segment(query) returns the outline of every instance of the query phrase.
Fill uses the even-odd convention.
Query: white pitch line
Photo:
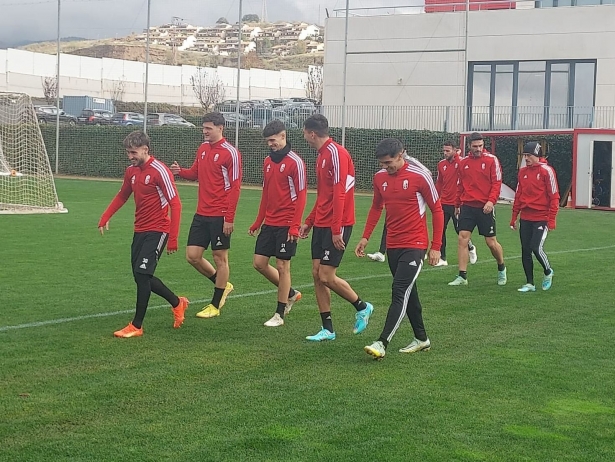
[[[108,317],[123,314],[129,314],[134,312],[134,309],[92,314],[80,316],[64,318],[6,326],[0,327],[0,332],[53,325],[96,318]],[[615,244],[609,246],[548,252],[548,255],[553,255],[606,250],[615,248]],[[230,299],[241,298],[273,294],[277,293],[276,289],[232,295],[227,298]],[[345,280],[351,282],[386,277],[391,277],[390,272],[349,278]],[[313,287],[313,283],[295,286],[296,289],[304,289]],[[154,309],[169,308],[169,305],[155,305],[157,306],[148,307],[148,311]],[[443,268],[430,268],[423,269],[422,272],[431,271],[439,271]],[[520,259],[521,255],[517,255],[504,258],[507,260]],[[490,259],[488,260],[482,260],[476,263],[478,264],[494,263]],[[201,300],[192,300],[191,303],[203,303],[210,299],[203,299]],[[458,265],[449,265],[448,268],[453,268]]]

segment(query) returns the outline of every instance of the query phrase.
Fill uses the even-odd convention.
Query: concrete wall
[[[464,55],[466,12],[460,12],[356,17],[349,17],[346,103],[350,106],[457,106],[462,109],[465,104],[466,61]],[[595,106],[615,106],[615,26],[615,5],[587,6],[469,12],[467,59],[473,61],[579,59],[597,59]],[[342,105],[345,17],[327,19],[325,35],[325,55],[323,104],[327,106]],[[441,121],[436,121],[435,126],[442,126]]]
[[[145,63],[107,58],[93,58],[62,54],[60,66],[60,95],[84,95],[110,98],[119,81],[124,83],[124,92],[123,101],[144,101]],[[13,49],[0,50],[0,91],[24,92],[36,98],[43,98],[42,80],[46,77],[56,75],[56,56]],[[271,71],[257,69],[241,70],[240,85],[240,99],[256,99],[297,96],[304,97],[307,72]],[[172,66],[156,64],[150,64],[149,69],[148,101],[190,106],[199,104],[189,80],[198,71],[196,66]],[[226,99],[234,99],[236,95],[237,70],[231,68],[220,67],[213,69],[205,68],[207,75],[216,76],[225,85]]]

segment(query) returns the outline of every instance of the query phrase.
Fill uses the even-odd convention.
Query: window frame
[[[567,121],[568,128],[573,128],[574,122],[574,90],[576,75],[576,64],[586,63],[594,65],[594,73],[592,107],[595,107],[596,93],[597,59],[560,59],[556,60],[512,60],[490,61],[473,61],[468,63],[467,102],[467,130],[473,130],[472,118],[473,114],[474,70],[474,66],[490,66],[489,117],[488,130],[494,130],[495,110],[494,102],[496,90],[495,85],[498,65],[513,65],[513,78],[511,124],[508,128],[512,130],[517,129],[518,123],[519,64],[527,62],[545,62],[544,78],[543,119],[541,128],[548,129],[549,125],[551,90],[551,73],[559,71],[552,71],[552,64],[569,64],[568,72]],[[593,120],[590,120],[589,128],[593,125]],[[487,73],[483,70],[478,73]]]

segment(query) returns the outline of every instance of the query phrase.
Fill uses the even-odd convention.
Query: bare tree
[[[112,102],[113,100],[114,106],[117,102],[121,102],[123,99],[125,91],[126,83],[124,76],[119,79],[121,80],[114,81],[113,85],[110,91]]]
[[[46,101],[49,105],[53,104],[56,100],[58,87],[57,85],[57,81],[56,77],[45,77],[42,81],[42,85],[43,89],[44,97]]]
[[[205,111],[209,110],[216,104],[223,101],[225,97],[225,88],[222,82],[213,71],[208,71],[200,67],[198,67],[194,75],[190,77],[190,81],[194,93],[196,97]]]
[[[311,66],[308,70],[308,74],[306,84],[306,97],[315,100],[318,104],[322,104],[323,86],[323,68],[320,66]]]

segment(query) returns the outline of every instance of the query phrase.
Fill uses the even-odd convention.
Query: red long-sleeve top
[[[355,171],[351,156],[346,149],[330,139],[319,149],[316,161],[317,191],[317,197],[314,207],[306,219],[307,226],[330,227],[333,235],[341,235],[343,226],[349,226],[355,224],[355,207],[354,203]]]
[[[444,217],[439,197],[431,175],[417,167],[407,163],[394,174],[390,175],[384,168],[375,174],[373,181],[374,194],[363,234],[364,238],[369,239],[379,220],[383,207],[387,208],[385,221],[387,230],[386,245],[387,249],[404,248],[429,249],[429,237],[426,222],[426,210],[428,206],[432,213],[432,236],[431,249],[440,251],[441,246],[444,221]]]
[[[537,163],[531,166],[527,166],[520,169],[518,175],[518,182],[512,212],[511,224],[515,222],[520,213],[522,220],[533,221],[546,221],[549,229],[555,229],[556,223],[556,216],[559,209],[559,203],[560,197],[556,175],[554,169],[550,166],[544,163]]]
[[[242,161],[240,152],[224,138],[213,144],[203,142],[197,151],[195,161],[189,169],[180,169],[179,177],[199,182],[198,195],[197,215],[215,217],[221,216],[229,223],[233,223],[240,194],[242,175]]]
[[[483,207],[488,202],[496,203],[500,195],[502,180],[502,173],[499,161],[496,156],[484,151],[479,157],[475,157],[471,154],[464,158],[460,159],[458,171],[459,173],[459,178],[455,203],[456,207],[463,205],[474,207]]]
[[[439,162],[437,166],[437,170],[438,172],[435,186],[440,198],[442,205],[450,205],[454,206],[456,202],[458,176],[458,172],[460,157],[457,153],[451,160],[444,159]]]
[[[289,235],[294,236],[299,236],[299,230],[307,198],[307,182],[305,165],[301,157],[291,150],[277,163],[269,156],[265,158],[263,168],[263,188],[258,215],[250,230],[254,231],[260,227],[263,222],[267,225],[272,226],[289,227]]]
[[[134,192],[135,207],[134,232],[162,232],[169,233],[168,250],[178,250],[178,238],[182,207],[171,171],[165,164],[150,156],[149,160],[140,166],[130,166],[126,169],[121,189],[101,216],[98,226],[103,227],[110,219],[124,204]],[[172,211],[169,219],[169,207]]]

